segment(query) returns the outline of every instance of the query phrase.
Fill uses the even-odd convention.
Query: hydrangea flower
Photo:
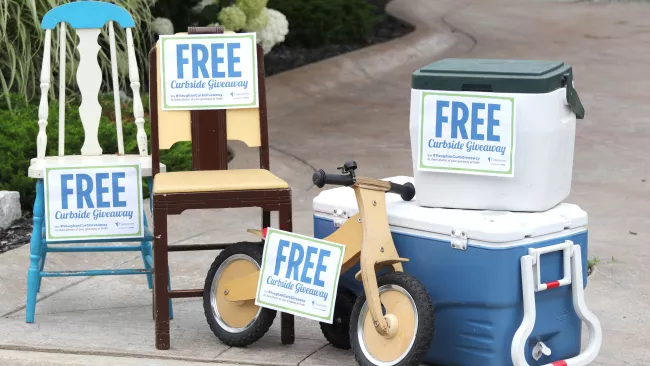
[[[236,0],[236,6],[240,8],[245,14],[249,18],[255,18],[259,16],[266,7],[268,0]]]
[[[259,32],[267,26],[268,22],[268,13],[266,7],[260,14],[260,15],[255,18],[249,18],[247,23],[243,30],[247,32]]]
[[[160,17],[155,19],[152,24],[154,30],[157,34],[162,35],[170,35],[174,34],[174,28],[173,24],[169,19]]]
[[[235,5],[231,5],[222,9],[219,14],[218,17],[219,22],[224,26],[226,30],[233,31],[237,31],[243,28],[246,24],[246,15],[239,7]]]
[[[286,17],[280,12],[273,9],[266,8],[262,11],[266,13],[267,20],[267,24],[262,30],[257,32],[258,43],[264,48],[264,54],[269,53],[274,46],[284,41],[289,31],[289,24]]]

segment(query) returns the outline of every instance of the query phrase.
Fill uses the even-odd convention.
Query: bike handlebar
[[[312,181],[317,187],[321,188],[328,184],[332,185],[349,186],[353,185],[355,182],[355,177],[350,174],[329,174],[321,169],[313,173]],[[415,195],[415,188],[413,184],[409,182],[404,184],[401,184],[390,182],[390,189],[386,192],[391,193],[399,194],[404,201],[410,201]]]
[[[350,175],[344,174],[328,174],[324,172],[324,170],[320,169],[314,173],[312,178],[313,182],[317,187],[321,188],[328,184],[333,185],[350,186],[354,184],[354,177]]]
[[[415,195],[415,188],[413,184],[409,182],[405,183],[406,184],[401,184],[390,182],[391,187],[388,193],[394,193],[399,194],[404,201],[410,201]]]

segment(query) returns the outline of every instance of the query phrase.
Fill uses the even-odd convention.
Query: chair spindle
[[[133,110],[135,121],[137,128],[137,141],[139,152],[141,156],[148,156],[147,137],[144,128],[144,112],[140,94],[140,83],[133,38],[131,28],[126,28],[128,54],[129,74],[130,83],[133,94]]]
[[[51,64],[50,57],[51,59],[51,30],[47,29],[45,35],[45,41],[42,68],[40,78],[40,83],[41,95],[38,113],[38,119],[39,131],[37,137],[37,158],[44,158],[47,144],[46,127],[48,123],[48,96],[50,84]]]
[[[113,21],[109,21],[109,37],[112,73],[113,89],[115,110],[116,126],[117,131],[118,155],[124,155],[124,147],[122,125],[121,106],[119,93],[120,91],[118,77],[117,57],[115,35]]]
[[[67,41],[66,34],[66,26],[65,22],[60,22],[59,47],[59,118],[59,131],[58,156],[64,156],[65,138],[65,93],[66,65],[66,45]]]

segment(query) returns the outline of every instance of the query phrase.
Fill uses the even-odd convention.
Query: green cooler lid
[[[584,116],[584,109],[573,86],[572,66],[560,61],[487,59],[444,59],[423,67],[412,74],[412,88],[421,90],[466,91],[504,93],[547,93],[567,86],[567,100],[579,119]]]
[[[472,91],[514,93],[546,93],[566,86],[566,77],[570,77],[572,70],[571,66],[559,61],[517,60],[485,59],[445,59],[425,66],[412,74],[412,85],[413,89],[458,91]]]

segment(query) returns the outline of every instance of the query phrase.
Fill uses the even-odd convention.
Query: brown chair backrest
[[[240,140],[250,147],[259,147],[261,169],[269,169],[269,154],[264,62],[264,55],[262,47],[258,44],[257,49],[258,78],[259,90],[259,108],[216,110],[162,110],[160,95],[160,55],[159,40],[149,53],[149,64],[150,68],[149,79],[152,165],[153,175],[159,173],[160,151],[171,148],[174,143],[182,141],[192,141],[192,170],[227,170],[227,140]],[[190,27],[188,34],[212,34],[223,33],[223,27]]]

